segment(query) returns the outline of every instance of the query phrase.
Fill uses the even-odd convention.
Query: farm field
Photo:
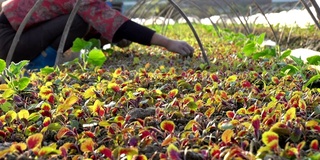
[[[88,55],[54,68],[50,67],[44,68],[39,72],[29,72],[23,69],[27,62],[23,61],[5,68],[5,61],[0,61],[0,70],[6,83],[0,84],[0,158],[11,159],[117,159],[138,160],[151,159],[155,160],[164,159],[180,160],[234,159],[320,159],[319,140],[320,127],[319,123],[320,107],[319,71],[311,67],[319,65],[320,56],[308,57],[306,64],[298,57],[291,56],[291,45],[277,46],[264,46],[264,41],[270,35],[262,30],[256,34],[245,35],[225,29],[217,33],[211,25],[194,25],[205,49],[209,64],[203,60],[203,54],[191,31],[186,24],[176,24],[166,28],[165,34],[169,37],[188,41],[196,49],[193,57],[182,57],[158,47],[133,44],[128,48],[123,49],[113,46],[105,50],[94,48],[98,43],[95,39],[88,42],[77,40],[73,49],[78,51],[82,50]],[[301,30],[297,29],[296,35],[304,35],[319,36],[315,28]],[[150,26],[159,32],[163,32],[163,26]]]

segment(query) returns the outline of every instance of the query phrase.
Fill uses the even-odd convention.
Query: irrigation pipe
[[[75,17],[78,10],[79,10],[82,0],[77,0],[77,1],[69,16],[65,27],[60,41],[58,49],[56,58],[55,62],[55,66],[56,66],[63,55],[63,52],[66,40],[70,29],[73,21]]]
[[[16,33],[13,40],[9,50],[8,54],[6,58],[6,66],[10,66],[8,65],[10,64],[16,47],[20,39],[22,33],[27,23],[31,17],[34,12],[39,8],[43,1],[44,0],[37,0],[33,7],[31,8],[23,20]]]
[[[167,0],[175,7],[173,8],[177,9],[182,16],[184,18],[191,29],[195,37],[202,52],[202,57],[203,55],[204,60],[208,65],[209,67],[210,65],[210,64],[206,54],[204,48],[200,39],[193,26],[190,21],[185,14],[177,4],[172,0]]]

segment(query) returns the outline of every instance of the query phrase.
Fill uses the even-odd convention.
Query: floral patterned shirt
[[[102,0],[82,0],[80,8],[77,13],[79,15],[89,24],[105,38],[111,42],[114,35],[121,25],[125,23],[128,19],[119,12],[114,10],[110,7]],[[44,0],[40,8],[35,11],[26,26],[26,28],[30,27],[38,23],[66,14],[70,14],[77,0]],[[16,31],[28,12],[33,6],[37,0],[8,0],[2,3],[2,10],[12,26]]]

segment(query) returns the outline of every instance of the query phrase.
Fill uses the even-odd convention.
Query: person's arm
[[[164,36],[156,33],[152,30],[146,27],[136,23],[130,20],[129,20],[119,27],[119,28],[116,32],[113,38],[113,42],[117,42],[123,39],[126,39],[131,41],[134,42],[145,45],[155,45],[159,46],[164,47],[169,51],[173,52],[178,53],[184,56],[192,56],[194,49],[189,44],[184,41],[176,40],[171,39]]]

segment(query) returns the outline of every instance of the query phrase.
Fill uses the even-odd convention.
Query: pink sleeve
[[[104,1],[100,0],[82,0],[81,6],[78,12],[79,15],[105,38],[111,42],[115,33],[120,26],[128,19],[119,12],[109,7]],[[60,15],[69,14],[73,8],[73,7],[77,0],[44,0],[42,6],[34,12],[31,19],[27,22],[26,28],[30,27],[35,24],[60,16]],[[31,8],[35,4],[36,0],[6,0],[3,5],[3,11],[13,28],[17,30],[26,15]]]
[[[105,38],[111,42],[113,37],[115,33],[122,24],[128,20],[128,19],[119,12],[109,7],[104,1],[100,0],[83,0],[82,4],[78,12],[78,14],[96,30]]]

